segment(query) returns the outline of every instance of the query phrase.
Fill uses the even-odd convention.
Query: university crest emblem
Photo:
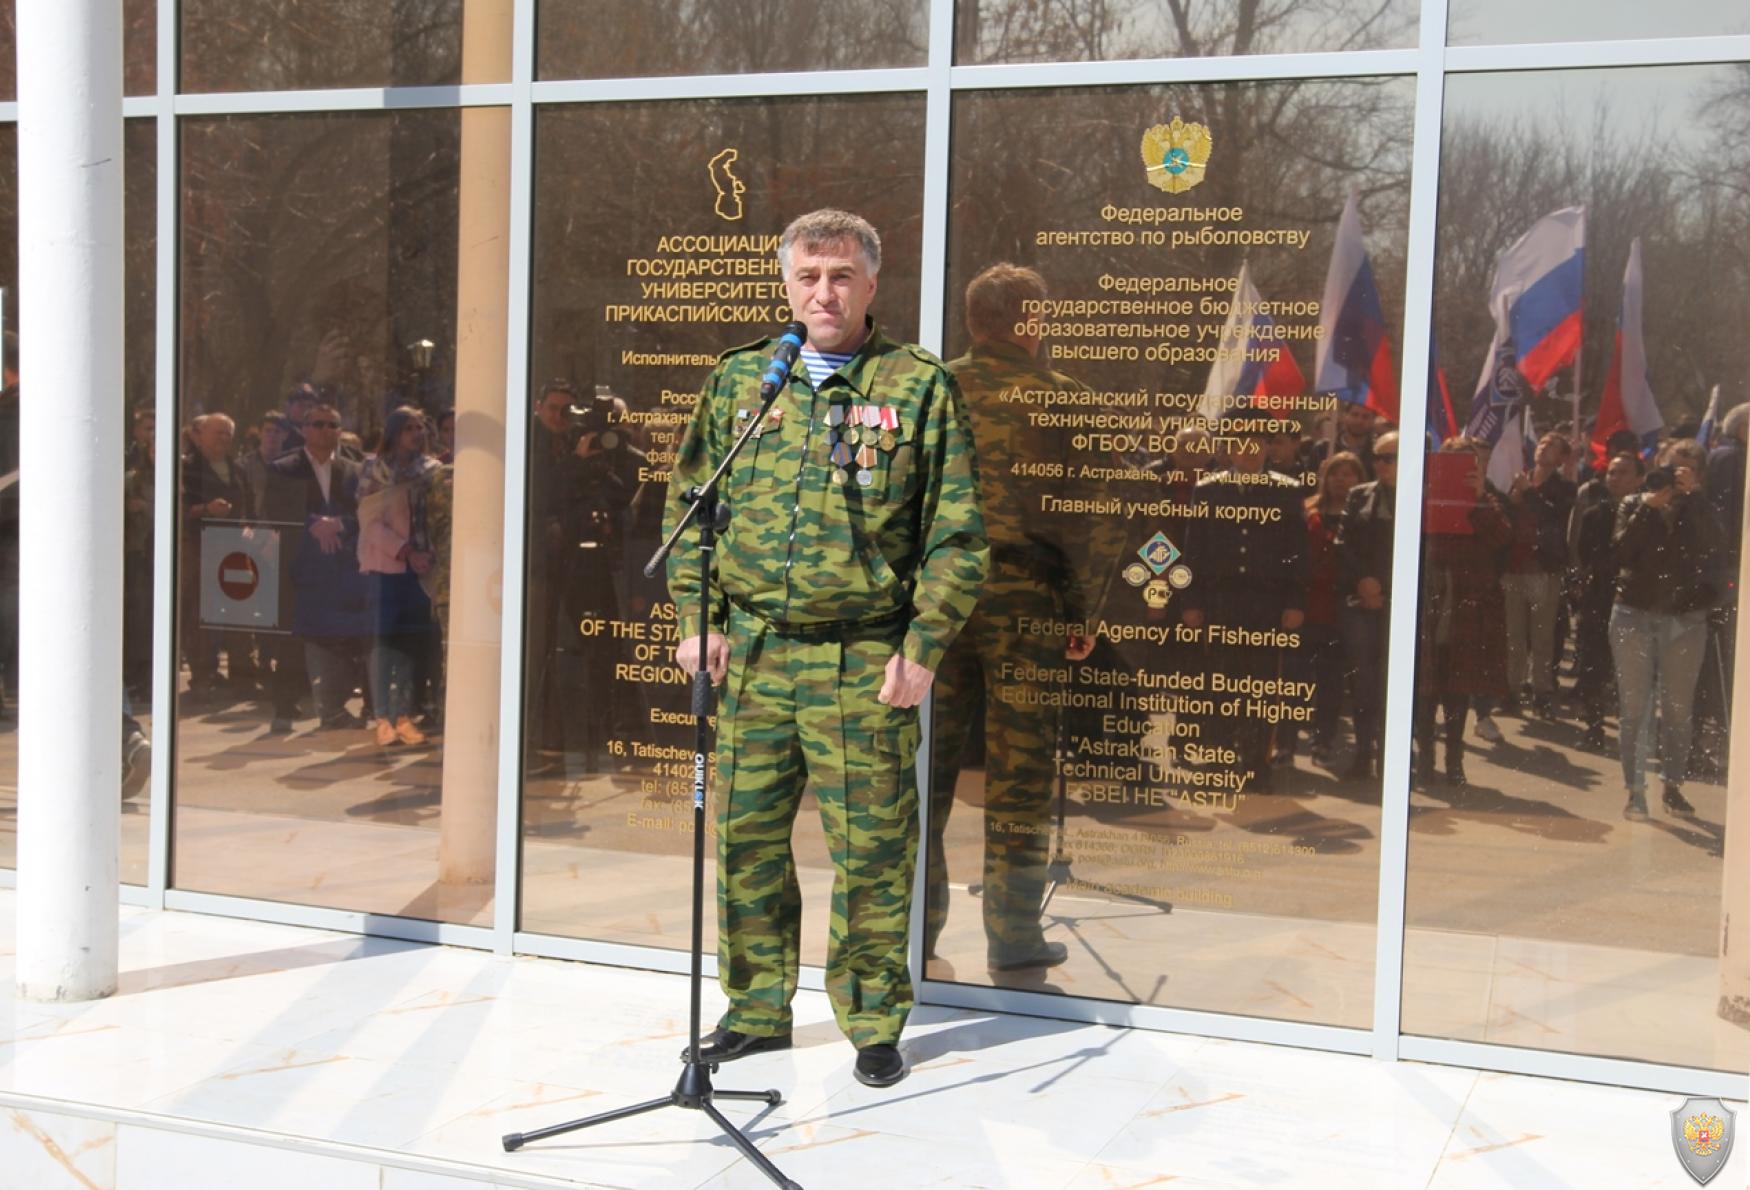
[[[1212,143],[1208,128],[1200,124],[1184,122],[1175,116],[1170,124],[1154,125],[1144,133],[1141,144],[1141,154],[1149,183],[1165,192],[1173,194],[1185,192],[1203,181]]]

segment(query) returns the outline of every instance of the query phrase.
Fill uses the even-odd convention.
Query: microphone
[[[807,328],[799,321],[791,321],[785,327],[772,355],[771,362],[761,382],[760,393],[762,401],[769,401],[786,383],[807,337]]]

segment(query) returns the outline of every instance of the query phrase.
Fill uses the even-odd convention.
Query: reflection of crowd
[[[185,697],[198,702],[271,700],[273,733],[292,731],[298,719],[314,716],[320,730],[367,728],[378,746],[423,744],[441,718],[443,641],[432,593],[447,589],[449,548],[447,508],[451,477],[436,418],[412,406],[394,408],[370,451],[346,428],[341,410],[312,383],[295,386],[283,407],[260,418],[239,443],[235,419],[221,410],[202,413],[184,426],[180,492],[182,535],[180,660],[189,673]],[[150,495],[153,454],[150,412],[137,412],[126,489],[129,495],[125,583],[150,585]],[[238,551],[250,556],[277,597],[277,614],[251,626],[208,614],[203,605],[218,606],[222,559]],[[141,632],[128,669],[131,685],[149,677],[150,632]]]
[[[1644,820],[1649,762],[1656,753],[1665,810],[1684,817],[1695,812],[1681,790],[1693,768],[1723,772],[1724,757],[1707,750],[1696,757],[1696,740],[1723,739],[1729,715],[1738,539],[1749,406],[1739,406],[1724,419],[1720,442],[1711,451],[1688,433],[1665,440],[1647,461],[1631,434],[1610,440],[1606,461],[1578,486],[1563,473],[1572,469],[1573,445],[1559,432],[1542,436],[1530,464],[1502,491],[1485,478],[1489,452],[1482,443],[1462,438],[1445,442],[1442,452],[1475,455],[1470,506],[1457,531],[1430,533],[1424,554],[1417,712],[1418,778],[1434,781],[1433,720],[1437,708],[1446,719],[1447,779],[1461,784],[1465,715],[1475,710],[1478,735],[1493,743],[1502,739],[1493,715],[1528,715],[1553,722],[1566,716],[1557,676],[1567,626],[1573,630],[1573,693],[1584,729],[1580,745],[1597,751],[1606,747],[1606,719],[1614,707],[1619,719],[1617,748],[1628,794],[1624,816]]]
[[[937,677],[927,948],[932,954],[947,918],[946,826],[956,801],[980,796],[955,780],[962,764],[983,761],[984,856],[979,886],[991,969],[1002,971],[1062,963],[1065,948],[1040,934],[1043,891],[1069,869],[1053,842],[1053,791],[1062,799],[1067,758],[1143,757],[1140,785],[1269,794],[1306,734],[1312,763],[1346,781],[1377,781],[1384,728],[1399,434],[1367,408],[1348,404],[1322,433],[1273,432],[1262,417],[1248,431],[1217,438],[1192,425],[1177,431],[1160,459],[1115,461],[1157,475],[1168,513],[1144,526],[1109,517],[1040,516],[1049,499],[1097,504],[1102,483],[1073,477],[1091,459],[1036,413],[1043,407],[1085,408],[1089,390],[1037,362],[1038,340],[1021,338],[1023,303],[1044,298],[1044,281],[1033,271],[999,264],[975,277],[965,296],[972,349],[950,365],[966,398],[979,455],[992,570],[982,599]],[[1646,779],[1654,755],[1668,812],[1692,814],[1681,788],[1692,766],[1721,769],[1730,698],[1737,555],[1750,405],[1728,414],[1710,454],[1688,431],[1643,459],[1634,441],[1614,441],[1601,468],[1580,467],[1577,445],[1560,432],[1543,435],[1520,474],[1491,483],[1489,446],[1471,438],[1450,439],[1432,460],[1422,550],[1412,726],[1417,785],[1464,788],[1467,730],[1491,745],[1504,743],[1496,716],[1579,720],[1578,745],[1601,752],[1614,713],[1630,819],[1647,816]],[[1200,743],[1198,760],[1156,738],[1112,739],[1100,715],[1078,715],[1061,690],[1108,691],[1081,678],[1083,659],[1099,673],[1168,671],[1276,692],[1290,712],[1273,723],[1256,714],[1190,716],[1172,732]],[[1177,627],[1147,650],[1097,638],[1101,622]],[[1186,572],[1176,585],[1160,581],[1176,559]],[[1343,750],[1344,712],[1353,728],[1353,747]],[[1110,527],[1124,535],[1116,547],[1100,539]],[[1560,680],[1571,655],[1572,690]]]

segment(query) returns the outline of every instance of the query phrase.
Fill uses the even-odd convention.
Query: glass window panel
[[[1723,412],[1746,402],[1750,349],[1737,329],[1750,314],[1750,151],[1741,132],[1750,116],[1750,73],[1743,65],[1452,77],[1447,83],[1438,236],[1435,335],[1459,420],[1493,449],[1444,451],[1430,462],[1418,648],[1417,782],[1412,796],[1403,1023],[1409,1033],[1738,1071],[1750,1061],[1750,964],[1723,924],[1744,899],[1741,821],[1728,753],[1744,480],[1744,450],[1711,427],[1712,453],[1695,442],[1714,393]],[[1614,479],[1599,476],[1615,407],[1636,416]],[[1674,440],[1671,471],[1645,480],[1633,456],[1662,439]],[[1578,423],[1579,450],[1562,453]]]
[[[1736,0],[1670,0],[1653,7],[1635,0],[1507,0],[1452,0],[1449,13],[1449,43],[1456,45],[1578,41],[1658,37],[1700,36],[1750,33],[1750,10]]]
[[[152,94],[156,88],[156,49],[157,17],[156,0],[123,0],[123,45],[124,93],[131,96]],[[0,100],[16,99],[16,35],[15,16],[17,0],[3,0],[0,4]]]
[[[265,0],[241,6],[225,0],[181,0],[181,90],[195,92],[429,85],[509,81],[511,5],[507,0]]]
[[[130,712],[135,724],[123,725],[123,805],[120,876],[124,883],[146,884],[149,847],[148,787],[153,729],[151,711],[155,593],[153,581],[155,529],[156,273],[157,128],[154,119],[136,119],[125,122],[124,404],[117,421],[128,428],[124,486],[123,647],[124,714]]]
[[[507,109],[185,120],[183,124],[181,408],[189,446],[180,468],[179,682],[174,871],[178,887],[475,924],[490,921],[495,780],[502,457],[509,115]]]
[[[947,343],[974,421],[994,564],[982,603],[937,676],[928,972],[934,978],[1358,1027],[1370,1023],[1381,788],[1375,773],[1387,599],[1358,596],[1363,579],[1390,577],[1390,489],[1372,411],[1338,401],[1336,373],[1316,367],[1321,305],[1345,200],[1358,196],[1352,249],[1365,249],[1376,284],[1368,341],[1385,354],[1377,376],[1394,387],[1407,216],[1410,81],[1372,80],[988,93],[955,98]],[[1347,493],[1317,488],[1332,433],[1368,461],[1332,463],[1333,486],[1381,475],[1351,565],[1332,542]],[[1004,263],[1037,271],[1013,284],[987,270]]]
[[[1100,0],[1096,2],[1049,3],[1042,0],[956,0],[955,61],[959,64],[1132,59],[1401,48],[1417,43],[1418,0]]]
[[[688,942],[692,747],[689,687],[672,660],[681,626],[662,582],[642,579],[641,568],[658,544],[667,473],[699,387],[719,351],[773,333],[788,317],[772,248],[788,220],[820,205],[849,207],[868,217],[882,233],[884,263],[873,313],[891,334],[910,340],[917,330],[923,158],[923,99],[917,95],[824,99],[680,102],[542,109],[537,122],[533,367],[537,390],[558,378],[575,394],[553,396],[553,431],[535,416],[542,392],[530,394],[530,495],[522,929],[682,949]],[[824,908],[832,871],[811,795],[798,815],[796,859],[807,903]],[[583,410],[613,399],[606,417],[619,446],[580,463],[570,447],[586,427],[564,412],[569,400]],[[824,961],[823,908],[810,913],[802,954],[810,964]],[[621,185],[601,186],[602,161],[629,163]],[[689,288],[721,282],[735,291],[721,297]]]
[[[144,885],[147,875],[149,814],[146,797],[152,726],[150,704],[152,629],[152,482],[149,450],[134,432],[127,448],[124,506],[124,612],[123,677],[132,721],[124,723],[119,741],[124,763],[119,877],[125,883]],[[153,120],[130,120],[124,125],[125,212],[124,396],[115,413],[118,433],[150,427],[155,386],[156,136]],[[17,675],[17,507],[0,508],[0,601],[6,618],[0,624],[0,867],[13,867],[16,859]],[[5,290],[0,320],[9,334],[18,327],[16,125],[5,124],[0,133],[0,286]],[[13,444],[6,470],[17,466],[17,388],[9,387],[0,397],[0,437]],[[147,417],[136,422],[132,411],[144,407]],[[136,729],[147,747],[130,737]]]
[[[921,66],[927,59],[927,0],[876,0],[870,3],[829,5],[807,0],[539,0],[537,65],[540,78],[603,78]]]

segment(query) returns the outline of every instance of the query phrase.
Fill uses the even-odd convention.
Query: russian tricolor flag
[[[1434,449],[1450,438],[1458,436],[1460,430],[1446,377],[1438,362],[1437,344],[1431,335],[1429,354],[1429,389],[1427,401],[1427,431],[1433,441]]]
[[[1269,335],[1276,322],[1258,309],[1263,299],[1249,277],[1249,265],[1243,263],[1234,288],[1229,314],[1217,342],[1221,347],[1242,350],[1257,357],[1240,360],[1218,359],[1211,367],[1198,413],[1204,417],[1219,416],[1222,411],[1216,398],[1231,396],[1280,397],[1301,395],[1307,391],[1305,378],[1284,342]],[[1265,400],[1251,403],[1252,408],[1277,412],[1282,411],[1280,404]]]
[[[1711,447],[1715,428],[1719,420],[1720,387],[1717,383],[1711,389],[1709,401],[1696,437],[1697,443],[1705,448]]]
[[[1550,377],[1576,360],[1581,340],[1581,312],[1585,232],[1584,207],[1567,207],[1543,217],[1498,257],[1489,304],[1495,318],[1495,333],[1475,392],[1467,433],[1492,444],[1500,440],[1508,409],[1543,387]]]
[[[1399,418],[1399,390],[1382,304],[1364,245],[1356,193],[1351,191],[1340,218],[1324,286],[1320,317],[1323,334],[1318,343],[1315,372],[1315,391],[1333,393],[1342,401],[1365,405],[1395,425]]]
[[[1649,383],[1642,324],[1643,285],[1642,280],[1641,239],[1633,238],[1623,281],[1622,306],[1612,354],[1612,360],[1592,437],[1593,461],[1603,464],[1610,435],[1622,429],[1632,431],[1645,447],[1652,445],[1664,424]]]

